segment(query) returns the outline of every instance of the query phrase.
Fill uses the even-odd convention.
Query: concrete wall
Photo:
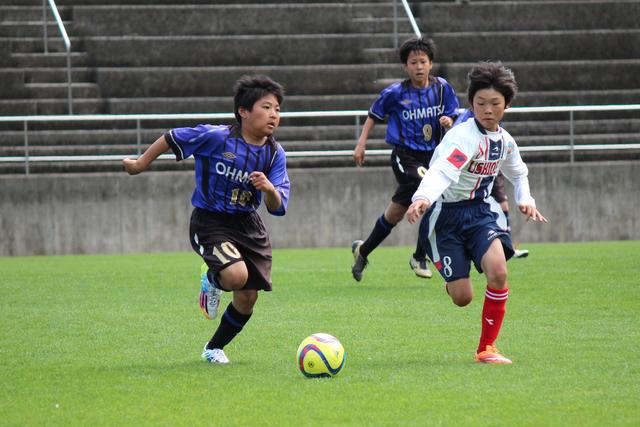
[[[150,172],[136,177],[114,174],[6,176],[0,181],[0,255],[15,255],[171,251],[190,250],[187,235],[193,177],[190,172]],[[514,240],[522,242],[542,242],[640,239],[640,222],[635,212],[640,205],[640,162],[617,161],[593,163],[530,165],[531,188],[540,209],[551,220],[548,225],[524,223],[512,207]],[[299,247],[348,246],[353,239],[365,237],[386,205],[394,188],[394,182],[390,168],[362,168],[291,170],[292,190],[289,213],[284,217],[263,216],[271,233],[274,247]],[[384,244],[390,245],[414,245],[416,228],[403,222]]]

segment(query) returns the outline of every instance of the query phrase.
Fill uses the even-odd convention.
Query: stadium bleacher
[[[231,112],[231,86],[239,75],[256,72],[268,74],[285,85],[287,95],[282,111],[366,110],[382,87],[405,76],[395,54],[393,30],[393,5],[391,1],[281,1],[277,2],[189,0],[187,5],[169,0],[147,2],[119,0],[58,0],[57,4],[72,42],[74,114],[126,114]],[[410,3],[423,34],[434,39],[440,48],[433,72],[448,79],[455,87],[465,107],[466,71],[478,60],[502,60],[515,71],[521,89],[514,106],[633,104],[640,98],[640,30],[637,23],[640,7],[639,1],[566,1],[544,2],[512,1],[453,2],[415,1]],[[43,54],[42,25],[42,3],[38,0],[5,0],[0,8],[0,116],[67,114],[66,56],[55,23],[50,19],[48,27],[50,55]],[[30,124],[29,155],[129,154],[136,151],[135,123],[90,122],[85,124],[59,122]],[[321,149],[352,149],[355,144],[353,118],[284,119],[277,135],[286,150]],[[640,141],[640,113],[634,111],[575,113],[574,142],[578,144],[622,144]],[[522,146],[567,145],[570,134],[567,113],[507,115],[505,126]],[[30,172],[76,172],[120,170],[115,162],[48,162],[31,166]],[[23,123],[0,123],[3,140],[0,156],[24,155]],[[576,159],[640,159],[640,150],[596,150],[576,153]],[[331,159],[290,159],[290,167],[337,166],[353,165],[348,157]],[[151,142],[168,127],[194,122],[154,121],[143,124],[143,143]],[[566,152],[531,151],[523,155],[528,162],[569,160]],[[383,127],[377,127],[368,149],[385,148]],[[399,7],[400,40],[411,36],[411,27]],[[24,166],[17,163],[0,163],[0,173],[24,173]],[[173,169],[191,167],[170,162],[159,162],[155,169]],[[386,164],[386,158],[370,159],[369,165]]]

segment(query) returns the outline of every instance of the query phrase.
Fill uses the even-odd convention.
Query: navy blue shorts
[[[428,255],[446,282],[470,277],[470,264],[472,260],[478,272],[482,273],[481,262],[482,258],[495,238],[500,238],[507,260],[513,256],[514,251],[513,246],[509,233],[497,223],[501,212],[497,203],[479,200],[451,203],[436,202],[425,214],[420,224],[419,237],[422,245],[426,250]]]
[[[394,146],[390,159],[393,172],[398,185],[392,198],[392,202],[408,207],[412,204],[411,198],[419,186],[423,177],[426,172],[434,151],[417,151],[398,146]]]

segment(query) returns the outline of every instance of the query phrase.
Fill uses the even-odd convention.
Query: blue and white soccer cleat
[[[203,264],[201,268],[201,288],[199,300],[199,305],[202,312],[206,319],[211,320],[216,318],[222,291],[214,286],[209,280],[207,274],[208,268],[206,264]]]
[[[207,349],[205,344],[204,352],[203,350],[202,356],[203,360],[215,364],[227,364],[230,362],[222,349]]]

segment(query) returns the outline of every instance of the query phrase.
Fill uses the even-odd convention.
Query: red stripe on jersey
[[[459,150],[456,148],[452,153],[447,159],[450,163],[458,169],[459,169],[465,164],[467,160],[467,156]]]

